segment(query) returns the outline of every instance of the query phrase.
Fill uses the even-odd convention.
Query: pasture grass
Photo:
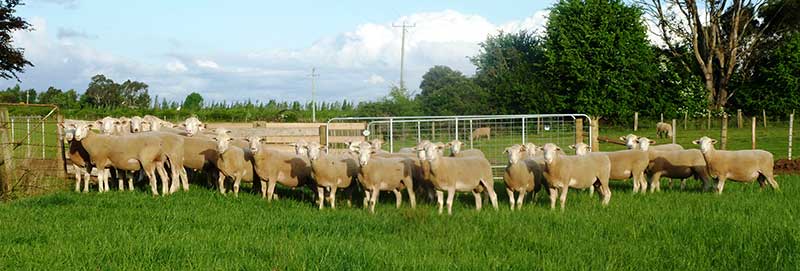
[[[78,194],[67,191],[0,204],[0,270],[31,269],[65,270],[84,269],[292,269],[379,270],[389,269],[486,270],[490,269],[549,270],[579,269],[584,270],[776,270],[797,269],[800,264],[800,176],[779,176],[782,191],[760,190],[757,184],[730,183],[722,196],[699,192],[699,182],[692,182],[686,191],[666,189],[653,195],[636,195],[631,193],[630,183],[612,182],[613,196],[609,207],[601,207],[598,199],[583,191],[570,191],[565,212],[549,210],[546,193],[539,193],[533,205],[529,200],[522,211],[510,212],[503,184],[496,184],[501,210],[496,212],[484,201],[484,210],[476,213],[471,194],[460,195],[454,206],[454,216],[438,215],[433,204],[423,202],[411,210],[407,203],[400,209],[394,209],[394,197],[384,193],[374,215],[360,208],[348,208],[341,198],[337,210],[317,210],[307,196],[305,201],[296,199],[302,192],[279,190],[284,199],[269,204],[253,194],[241,193],[238,198],[220,195],[213,190],[194,185],[191,191],[154,199],[145,191]]]

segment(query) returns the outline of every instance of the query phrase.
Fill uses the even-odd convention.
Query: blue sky
[[[390,85],[399,81],[399,59],[400,31],[391,24],[406,21],[417,24],[407,36],[407,84],[410,90],[417,91],[421,75],[433,65],[448,65],[470,75],[475,70],[466,57],[477,54],[479,42],[498,31],[540,30],[546,22],[547,8],[553,1],[213,1],[132,1],[31,0],[17,11],[34,25],[35,31],[14,34],[15,44],[26,49],[26,54],[35,65],[21,77],[23,88],[45,89],[51,85],[64,89],[74,88],[82,93],[92,75],[102,72],[116,81],[137,80],[150,84],[151,95],[178,101],[191,91],[199,92],[208,100],[307,100],[310,82],[307,75],[312,67],[318,67],[320,97],[324,100],[369,100],[385,95]],[[0,81],[2,88],[16,84],[14,80]]]

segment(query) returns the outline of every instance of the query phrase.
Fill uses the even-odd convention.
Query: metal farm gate
[[[330,149],[345,149],[343,138],[350,139],[356,138],[363,140],[381,139],[385,142],[383,149],[393,153],[405,147],[412,147],[422,140],[447,142],[457,139],[464,143],[464,149],[478,149],[483,151],[493,166],[495,179],[502,179],[502,169],[507,165],[507,158],[502,152],[508,146],[530,142],[540,146],[546,143],[555,143],[569,153],[567,146],[580,142],[591,145],[591,119],[586,114],[532,114],[530,115],[497,115],[451,116],[395,117],[354,117],[334,118],[328,121],[328,127],[334,127],[343,123],[363,123],[363,130],[351,129],[327,129],[325,142]],[[484,136],[488,129],[490,135]]]
[[[0,104],[0,187],[0,197],[7,199],[23,195],[35,194],[63,187],[66,174],[64,154],[63,133],[58,124],[61,120],[57,106],[50,105]],[[11,116],[7,107],[21,107],[24,111],[41,113],[41,116],[37,115]]]

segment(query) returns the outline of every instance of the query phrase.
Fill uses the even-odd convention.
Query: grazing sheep
[[[704,185],[704,190],[710,189],[710,181],[706,162],[702,154],[698,149],[666,151],[652,150],[649,145],[654,142],[645,137],[639,137],[637,141],[640,150],[648,152],[648,158],[649,162],[647,171],[650,176],[650,192],[660,191],[660,181],[661,177],[665,177],[670,178],[670,185],[672,178],[681,179],[681,188],[685,188],[685,179],[691,177],[703,181]]]
[[[311,171],[310,162],[307,157],[281,151],[264,148],[261,143],[264,139],[256,136],[251,136],[246,139],[250,144],[250,150],[253,154],[253,158],[256,174],[261,180],[261,191],[262,197],[270,201],[274,198],[274,192],[276,184],[278,183],[291,188],[295,188],[303,186],[312,186]]]
[[[486,137],[487,141],[491,139],[491,128],[489,127],[482,127],[474,130],[473,131],[471,136],[471,140],[479,139],[483,137]]]
[[[611,167],[609,178],[613,180],[622,180],[633,179],[633,193],[646,192],[647,188],[647,182],[645,176],[645,172],[649,163],[649,156],[647,152],[640,150],[621,150],[623,151],[605,152],[598,152],[596,153],[605,155],[610,159]],[[576,155],[586,155],[590,150],[589,146],[584,143],[578,143],[569,147],[576,150]],[[593,193],[593,188],[589,190]]]
[[[339,155],[327,154],[327,148],[315,142],[312,142],[307,145],[309,159],[311,163],[312,172],[312,176],[316,182],[319,209],[324,208],[324,194],[325,190],[331,191],[328,200],[330,204],[331,208],[335,209],[335,197],[338,188],[351,188],[348,192],[352,194],[352,187],[353,181],[358,175],[359,168],[358,163],[351,155]]]
[[[412,175],[415,167],[413,160],[409,158],[391,158],[371,157],[375,152],[374,146],[367,144],[361,146],[357,152],[359,156],[359,163],[360,167],[358,179],[368,199],[370,212],[374,213],[374,209],[379,196],[380,191],[392,191],[396,197],[396,207],[399,208],[402,204],[402,193],[399,191],[406,187],[412,209],[416,207],[416,200]]]
[[[717,193],[721,194],[723,190],[725,182],[728,179],[739,182],[751,182],[756,178],[763,189],[766,183],[776,190],[779,190],[779,185],[774,179],[773,172],[774,164],[773,155],[769,152],[762,150],[740,150],[734,151],[716,150],[713,145],[718,141],[704,136],[692,143],[701,146],[699,147],[707,164],[709,175],[718,177],[717,184]]]
[[[157,170],[162,180],[162,194],[166,195],[168,178],[164,166],[167,159],[163,151],[163,142],[160,138],[150,135],[144,135],[134,134],[122,136],[113,136],[96,134],[90,130],[91,125],[77,125],[74,131],[74,139],[79,141],[89,155],[92,164],[98,168],[98,182],[107,185],[109,175],[105,168],[114,167],[121,170],[132,171],[143,169],[149,178],[152,195],[158,195],[155,174]]]
[[[603,205],[608,205],[611,197],[611,191],[608,184],[611,168],[611,164],[608,156],[602,154],[590,153],[580,156],[575,156],[563,155],[558,152],[561,150],[556,144],[548,143],[538,149],[544,152],[544,159],[545,163],[544,176],[549,189],[551,204],[551,209],[555,209],[556,205],[556,198],[560,189],[561,209],[564,210],[567,193],[570,188],[584,189],[593,186],[598,187]]]
[[[445,146],[450,148],[451,150],[451,157],[468,157],[472,156],[483,157],[485,158],[485,154],[481,151],[477,149],[463,150],[462,152],[463,143],[460,141],[456,139],[457,140],[453,140],[445,145]]]
[[[246,158],[250,149],[246,152],[242,148],[232,145],[231,142],[235,140],[229,136],[230,131],[223,129],[219,129],[217,135],[214,139],[217,143],[217,150],[218,154],[217,161],[217,167],[220,173],[218,180],[219,191],[223,194],[227,193],[224,184],[225,177],[230,177],[234,180],[233,187],[234,196],[238,197],[238,192],[242,181],[253,182],[253,169],[252,160]]]
[[[536,193],[541,190],[543,176],[543,172],[538,163],[534,160],[529,158],[535,150],[528,151],[524,145],[516,144],[505,149],[503,153],[508,155],[508,164],[504,172],[504,179],[510,203],[511,210],[517,209],[518,210],[522,208],[526,192],[533,192],[532,196],[535,200]],[[515,192],[520,193],[515,202],[514,196]]]
[[[664,138],[664,137],[668,138],[672,138],[673,134],[672,130],[673,128],[670,124],[662,122],[658,122],[656,126],[657,134],[658,138]]]
[[[633,134],[629,134],[618,139],[625,142],[626,147],[629,149],[639,149],[639,145],[638,141],[639,137]],[[649,146],[650,150],[666,151],[677,150],[685,150],[682,146],[678,144],[674,144],[670,143],[670,144],[655,145]],[[656,142],[651,140],[652,144]]]
[[[448,191],[447,201],[448,214],[452,214],[452,204],[456,192],[472,192],[476,202],[476,209],[480,210],[482,206],[482,201],[481,192],[486,191],[494,208],[498,210],[497,199],[494,189],[491,166],[488,160],[482,157],[443,157],[441,153],[445,146],[434,144],[429,144],[424,147],[425,151],[426,161],[429,165],[432,178],[432,182],[436,190],[439,212],[441,214],[443,210],[444,200],[444,191]]]

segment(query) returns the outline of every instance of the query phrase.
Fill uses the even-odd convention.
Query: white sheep
[[[541,190],[543,178],[543,173],[542,169],[536,161],[530,158],[535,155],[535,147],[529,151],[524,145],[516,144],[505,149],[504,152],[508,157],[508,164],[505,169],[504,174],[504,180],[509,198],[511,210],[517,209],[518,210],[522,208],[526,192],[533,192],[532,198],[535,198],[537,192]],[[518,198],[514,199],[515,192],[519,193]]]
[[[233,187],[234,195],[238,197],[238,192],[242,181],[253,182],[253,168],[252,161],[246,157],[246,151],[230,143],[235,140],[229,136],[230,131],[224,129],[220,129],[214,139],[217,143],[217,150],[218,154],[217,163],[217,167],[220,173],[218,180],[219,191],[223,194],[227,193],[224,184],[225,177],[230,177],[234,180]]]
[[[673,127],[669,124],[664,122],[659,122],[656,124],[657,136],[659,138],[665,138],[663,137],[671,138],[673,137],[673,133],[672,131]]]
[[[324,196],[325,190],[330,191],[328,200],[330,204],[331,208],[335,209],[335,198],[337,190],[341,188],[350,188],[347,193],[352,193],[352,188],[353,180],[357,178],[359,169],[358,162],[354,159],[352,155],[341,155],[327,154],[327,148],[315,142],[311,142],[306,147],[312,170],[312,176],[316,182],[317,188],[317,202],[321,210],[324,206]]]
[[[649,156],[647,152],[640,150],[623,150],[611,152],[597,152],[595,153],[605,155],[610,159],[611,167],[609,178],[613,180],[622,180],[633,179],[633,193],[647,192],[647,183],[645,175],[649,162]],[[569,147],[576,150],[576,155],[584,155],[589,153],[590,149],[588,145],[581,142]],[[593,188],[589,190],[593,193]]]
[[[142,126],[143,131],[159,131],[163,127],[174,127],[174,124],[170,122],[166,121],[163,120],[155,116],[150,115],[146,115],[141,119],[143,120],[142,125]],[[202,127],[205,128],[205,126]]]
[[[429,165],[432,178],[432,182],[436,190],[439,212],[441,214],[443,210],[444,200],[444,191],[448,191],[447,201],[448,214],[452,214],[452,204],[456,192],[472,192],[476,202],[476,209],[480,211],[482,203],[481,192],[486,191],[494,208],[498,210],[497,197],[494,191],[491,166],[488,160],[482,157],[443,157],[441,153],[445,146],[434,144],[429,144],[424,147],[425,151],[426,161]]]
[[[486,137],[487,141],[491,139],[491,128],[489,127],[482,127],[474,130],[473,131],[471,137],[472,140],[479,139],[483,137]]]
[[[185,121],[175,126],[178,126],[174,128],[183,128],[187,136],[193,136],[199,134],[199,133],[207,128],[207,124],[203,123],[196,117],[189,117]]]
[[[477,149],[462,150],[464,143],[456,139],[446,144],[445,146],[450,148],[451,152],[451,157],[470,157],[468,156],[486,157],[484,153]]]
[[[396,197],[396,207],[399,208],[402,203],[402,193],[399,191],[406,187],[412,209],[416,207],[416,199],[414,189],[413,174],[415,167],[413,159],[407,158],[393,158],[371,157],[375,152],[373,145],[367,144],[362,144],[357,152],[359,159],[359,181],[368,199],[370,212],[374,213],[375,206],[377,202],[380,191],[392,191]]]
[[[626,147],[629,149],[639,149],[639,145],[638,141],[639,137],[633,134],[627,134],[629,135],[619,137],[620,140],[625,142]],[[685,150],[682,146],[678,144],[673,144],[672,143],[668,144],[654,145],[650,146],[650,150],[666,151],[677,150]],[[652,144],[656,142],[651,140]]]
[[[80,192],[81,183],[83,182],[83,192],[85,193],[89,191],[89,183],[91,179],[91,166],[89,154],[83,147],[81,143],[73,138],[76,125],[83,123],[71,122],[68,124],[60,124],[65,132],[65,139],[68,143],[69,150],[68,151],[68,159],[72,162],[76,180],[75,187],[75,192]],[[84,177],[82,181],[82,176]]]
[[[739,182],[751,182],[756,178],[762,188],[768,183],[773,189],[778,190],[779,186],[775,180],[773,174],[774,162],[772,153],[762,150],[740,150],[734,151],[716,150],[713,145],[718,141],[704,136],[692,143],[699,146],[707,165],[710,175],[718,178],[716,187],[717,193],[721,194],[723,190],[725,182],[728,179]]]
[[[640,149],[647,152],[649,162],[647,171],[650,176],[650,192],[660,191],[660,178],[665,177],[670,178],[670,187],[674,178],[681,179],[681,188],[684,189],[686,179],[690,177],[703,181],[705,191],[710,188],[710,181],[706,163],[700,151],[696,149],[663,151],[664,150],[653,150],[649,145],[655,142],[645,137],[641,137],[636,140]]]
[[[556,199],[560,190],[561,209],[564,210],[568,190],[571,188],[583,189],[593,186],[598,187],[603,205],[608,205],[611,197],[611,191],[608,184],[611,168],[611,164],[609,159],[606,155],[591,153],[581,156],[572,156],[560,154],[560,148],[553,143],[548,143],[538,149],[544,152],[544,159],[545,163],[544,176],[549,190],[551,203],[551,209],[555,209],[556,205]]]
[[[305,186],[313,186],[313,181],[311,177],[311,171],[310,162],[307,157],[282,151],[265,148],[261,143],[264,139],[256,136],[251,136],[246,139],[250,144],[250,150],[253,154],[253,161],[255,168],[256,175],[261,179],[261,191],[262,197],[270,201],[275,198],[274,193],[276,184],[278,183],[291,188],[295,188]]]

